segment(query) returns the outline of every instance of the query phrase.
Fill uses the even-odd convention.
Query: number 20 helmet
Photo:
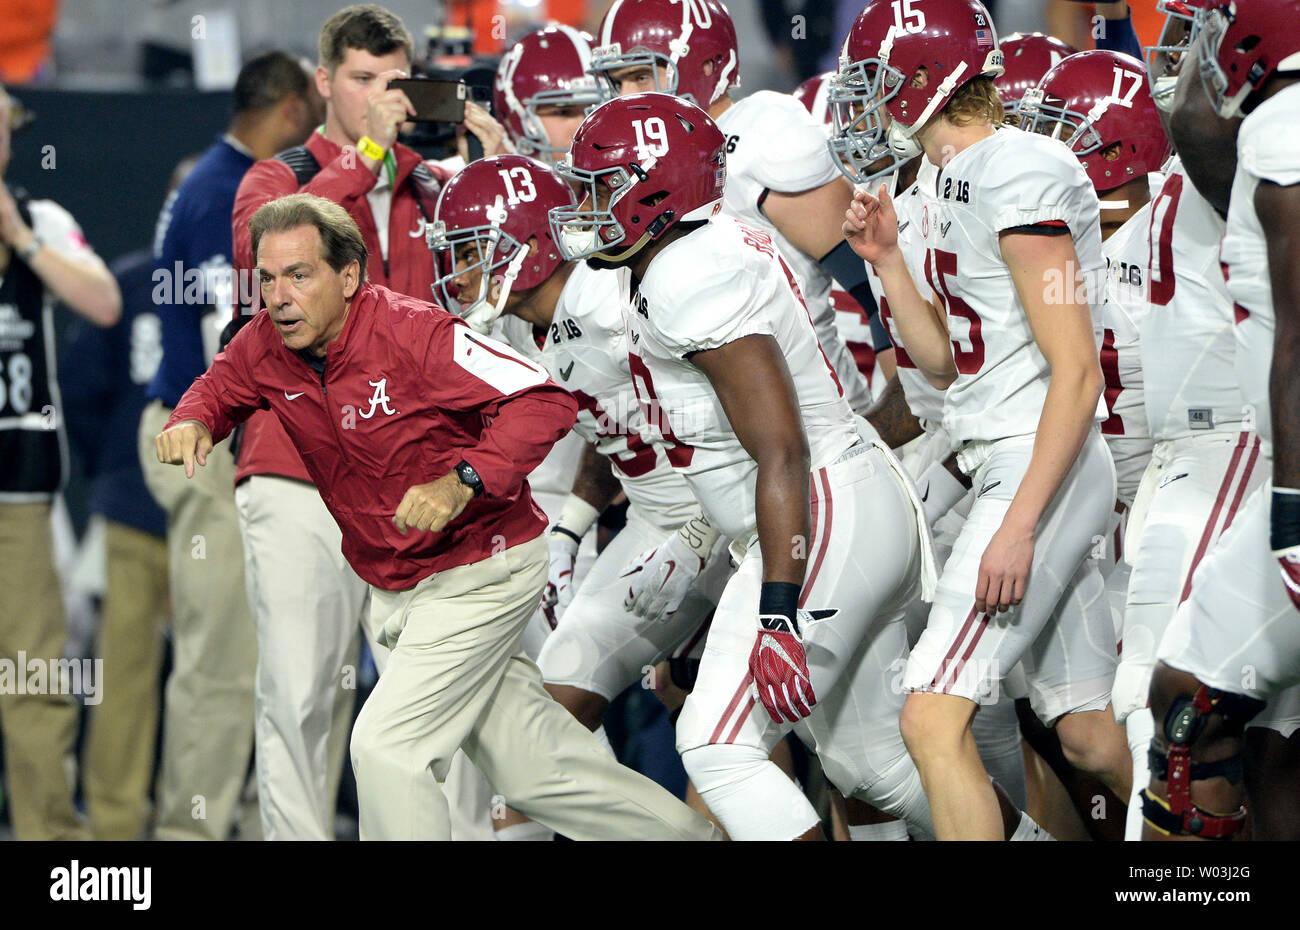
[[[552,167],[525,156],[509,154],[472,161],[449,181],[440,194],[427,238],[439,276],[432,287],[446,309],[464,318],[483,333],[503,310],[512,288],[528,290],[547,280],[562,260],[552,237],[548,216],[550,209],[573,205],[573,191]],[[480,274],[478,294],[462,294],[453,279],[476,269]],[[465,268],[457,269],[458,250],[469,244],[477,245],[476,259]],[[529,255],[528,242],[536,237],[537,251]]]
[[[983,75],[995,78],[1003,73],[1003,58],[991,16],[979,0],[872,0],[857,18],[844,45],[839,69],[837,102],[851,106],[859,117],[857,148],[867,153],[885,141],[898,158],[910,158],[922,152],[915,133],[933,116],[941,111],[959,88]],[[891,124],[884,130],[880,110],[887,111]]]
[[[566,260],[596,257],[616,264],[627,261],[649,242],[657,239],[677,223],[708,219],[721,209],[726,177],[724,135],[702,109],[679,97],[654,92],[634,94],[604,102],[591,113],[576,132],[568,161],[557,165],[558,173],[577,184],[586,197],[576,208],[562,207],[551,211],[552,237]]]
[[[553,146],[537,112],[539,106],[580,106],[584,109],[599,103],[603,98],[599,83],[589,72],[591,64],[590,36],[566,25],[554,24],[524,36],[502,56],[494,81],[494,110],[520,154],[535,155],[552,160],[568,149]]]
[[[593,70],[608,81],[610,72],[641,65],[653,69],[656,90],[685,97],[705,110],[732,87],[739,85],[738,66],[738,47],[734,24],[725,6],[717,0],[614,0],[601,22],[593,51]]]
[[[1045,74],[1037,87],[1025,94],[1021,106],[1021,128],[1059,138],[1076,154],[1098,193],[1103,193],[1160,168],[1172,149],[1153,100],[1142,63],[1127,55],[1107,50],[1089,50],[1065,58]],[[1104,154],[1118,143],[1117,155],[1108,160]]]

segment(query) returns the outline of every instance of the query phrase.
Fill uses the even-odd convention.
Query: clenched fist
[[[407,490],[394,515],[393,521],[399,532],[406,533],[409,528],[421,531],[440,531],[461,513],[474,495],[473,490],[462,482],[454,470],[433,482],[414,486]]]
[[[155,438],[156,453],[159,462],[165,464],[184,464],[187,478],[192,478],[195,471],[195,463],[205,467],[207,454],[213,449],[214,444],[208,428],[199,420],[184,420],[158,434]]]

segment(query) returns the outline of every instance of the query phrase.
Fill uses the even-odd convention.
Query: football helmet
[[[1009,118],[1018,116],[1020,102],[1027,91],[1035,87],[1046,73],[1060,61],[1079,51],[1058,38],[1038,32],[1026,33],[1014,33],[1002,39],[1000,45],[1004,58],[1004,72],[994,81]]]
[[[593,54],[593,72],[618,92],[609,75],[613,71],[640,66],[651,68],[655,76],[655,86],[658,91],[685,97],[705,111],[731,88],[739,85],[737,40],[734,25],[725,6],[717,0],[615,0],[602,20]]]
[[[1025,94],[1020,107],[1021,128],[1060,139],[1077,155],[1098,193],[1109,191],[1130,180],[1160,169],[1172,149],[1151,96],[1143,63],[1130,56],[1107,50],[1089,50],[1065,58],[1044,75],[1038,86]],[[1103,153],[1118,142],[1118,158],[1107,160]]]
[[[818,123],[831,124],[831,117],[829,99],[830,83],[836,72],[826,72],[807,79],[798,86],[791,94],[801,102]]]
[[[913,0],[872,0],[857,18],[844,44],[838,75],[838,103],[845,107],[856,152],[879,157],[881,144],[887,144],[899,163],[921,153],[916,132],[944,107],[958,89],[983,74],[995,78],[1003,73],[1003,57],[991,16],[979,0],[945,0],[941,4]],[[887,128],[881,111],[890,116]]]
[[[438,199],[434,219],[427,233],[427,242],[434,255],[438,277],[433,285],[434,293],[446,309],[465,318],[475,329],[485,333],[502,311],[513,288],[528,290],[544,282],[562,261],[552,237],[548,216],[550,209],[573,206],[573,191],[552,167],[527,156],[508,154],[474,161],[461,170],[444,187]],[[463,294],[455,279],[475,271],[480,274],[477,294]],[[537,251],[529,255],[528,241],[536,237]],[[466,265],[465,246],[474,246]]]
[[[634,94],[602,103],[589,115],[575,135],[568,161],[556,165],[560,175],[576,184],[585,197],[577,207],[562,206],[549,212],[553,238],[565,260],[594,257],[616,264],[626,262],[649,242],[659,238],[677,223],[708,219],[720,210],[725,186],[725,136],[703,110],[681,97],[654,92]]]
[[[1300,30],[1295,26],[1300,18],[1300,0],[1233,0],[1222,6],[1196,9],[1194,29],[1201,43],[1198,66],[1209,97],[1219,115],[1225,119],[1245,115],[1241,105],[1251,93],[1260,88],[1275,71],[1290,72],[1300,70]]]
[[[603,99],[602,85],[589,71],[591,64],[590,36],[566,25],[552,24],[521,39],[502,56],[494,79],[494,110],[519,154],[534,155],[553,162],[568,149],[553,146],[537,112],[539,106],[581,106],[584,110],[597,104]]]

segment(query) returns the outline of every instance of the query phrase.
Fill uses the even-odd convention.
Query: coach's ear
[[[354,260],[343,268],[341,272],[343,280],[343,296],[348,300],[352,299],[358,289],[361,282],[360,277],[360,265],[358,261]]]

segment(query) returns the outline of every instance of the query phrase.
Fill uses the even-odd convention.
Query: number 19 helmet
[[[1021,128],[1049,135],[1064,141],[1080,161],[1098,193],[1103,193],[1160,168],[1172,149],[1150,92],[1144,67],[1136,58],[1108,50],[1090,50],[1067,57],[1045,74],[1037,87],[1025,94],[1021,106]]]
[[[607,80],[610,72],[643,65],[654,70],[657,90],[685,97],[705,110],[734,86],[738,86],[738,48],[734,24],[725,6],[717,0],[615,0],[601,22],[593,51],[593,69]]]
[[[573,190],[551,167],[526,156],[509,154],[473,161],[452,178],[441,191],[427,238],[439,276],[432,287],[446,309],[465,318],[475,329],[485,333],[502,310],[513,288],[525,290],[538,286],[553,273],[562,260],[550,233],[549,210],[573,205]],[[476,269],[480,274],[478,294],[463,294],[453,280]],[[456,267],[467,245],[477,246],[467,267]],[[528,242],[537,239],[537,251],[530,256]]]
[[[634,94],[605,102],[595,109],[577,130],[568,160],[557,165],[558,173],[577,184],[586,197],[576,208],[562,207],[550,211],[551,234],[565,260],[595,257],[615,264],[627,261],[649,242],[659,238],[677,223],[708,219],[721,209],[725,183],[725,136],[703,110],[679,97],[654,92]]]

